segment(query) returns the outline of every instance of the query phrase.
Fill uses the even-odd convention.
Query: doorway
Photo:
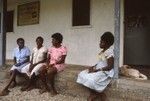
[[[150,0],[124,0],[124,8],[125,6],[124,13],[125,17],[124,18],[124,64],[135,65],[150,66],[150,5]]]

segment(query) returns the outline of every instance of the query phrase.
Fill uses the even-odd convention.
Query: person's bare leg
[[[47,91],[50,91],[49,87],[48,87],[46,78],[47,74],[47,70],[45,66],[43,66],[40,70],[40,78],[42,82],[42,86],[43,85],[39,92],[41,94]]]
[[[57,95],[58,93],[55,88],[55,83],[54,79],[55,81],[55,76],[57,73],[57,69],[53,67],[52,68],[48,70],[48,80],[50,81],[51,87],[51,94],[53,95]]]
[[[12,82],[15,82],[16,84],[15,77],[16,79],[17,70],[13,70],[15,71],[12,71],[10,79],[8,83],[2,91],[1,90],[0,96],[3,96],[8,94],[9,92],[9,90],[8,89]]]
[[[51,94],[53,95],[57,95],[58,93],[55,88],[55,83],[54,78],[55,80],[55,74],[51,75],[52,78],[51,79],[51,84],[52,90]]]
[[[100,97],[101,97],[101,101],[106,101],[106,95],[103,91],[102,93],[99,93]]]
[[[21,88],[21,91],[26,91],[27,90],[28,91],[32,89],[35,83],[36,79],[36,77],[34,73],[29,80],[28,84],[24,87]]]
[[[15,72],[16,75],[13,80],[8,87],[8,88],[12,88],[16,87],[17,83],[16,81],[16,77],[19,73],[16,69]],[[14,71],[11,71],[11,77],[12,75]],[[11,79],[11,78],[10,77],[10,79]]]
[[[94,101],[98,95],[97,96],[97,92],[91,89],[89,89],[90,91],[90,95],[87,100],[88,101]]]
[[[25,81],[23,85],[21,86],[24,86],[28,84],[30,78],[29,77],[26,73],[22,73],[22,74],[25,79]]]

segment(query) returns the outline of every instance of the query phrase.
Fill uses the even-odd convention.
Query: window
[[[13,25],[14,15],[14,11],[8,11],[6,15],[6,32],[13,32]]]
[[[72,22],[72,26],[79,26],[90,25],[90,0],[73,0],[73,7]]]

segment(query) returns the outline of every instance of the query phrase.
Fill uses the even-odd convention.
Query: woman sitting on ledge
[[[26,77],[28,76],[25,74],[24,73],[24,68],[27,67],[25,66],[29,64],[30,58],[30,52],[29,48],[25,46],[25,42],[23,38],[19,38],[18,37],[17,42],[18,47],[15,48],[13,53],[14,57],[14,64],[10,70],[10,75],[11,73],[10,79],[8,83],[5,87],[0,93],[0,96],[8,95],[9,94],[9,90],[8,89],[11,85],[12,83],[12,87],[15,87],[17,85],[16,78],[17,75],[22,74]]]
[[[110,82],[112,77],[113,77],[114,73],[113,67],[114,63],[114,57],[113,48],[111,46],[113,45],[114,41],[114,37],[111,32],[106,32],[101,36],[100,47],[101,49],[102,47],[102,51],[98,54],[99,60],[97,64],[91,67],[90,68],[79,73],[77,80],[77,83],[81,84],[89,88],[90,90],[90,96],[88,97],[88,101],[93,101],[96,97],[100,96],[102,100],[102,101],[106,101],[105,100],[106,95],[103,93],[105,89]]]
[[[43,45],[44,40],[43,37],[40,36],[36,38],[36,47],[33,48],[32,57],[30,63],[31,64],[29,64],[23,68],[24,72],[25,73],[27,74],[29,78],[28,83],[28,84],[21,88],[21,91],[27,91],[31,90],[35,87],[36,81],[38,77],[39,76],[41,71],[40,71],[43,67],[44,69],[46,65],[47,55],[47,48],[44,46]]]
[[[55,33],[51,36],[52,40],[52,48],[51,46],[48,50],[47,66],[47,70],[43,69],[41,73],[41,79],[43,80],[43,84],[45,85],[44,89],[43,89],[39,92],[42,93],[48,90],[49,90],[49,88],[47,84],[48,83],[50,83],[51,87],[51,93],[53,96],[57,94],[58,94],[58,93],[55,88],[55,77],[57,74],[65,69],[65,61],[67,54],[67,48],[62,44],[63,38],[62,34],[60,33]],[[47,77],[47,82],[46,80]]]

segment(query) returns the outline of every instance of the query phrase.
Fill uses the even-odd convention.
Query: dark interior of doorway
[[[149,3],[150,5],[150,0],[124,0],[124,64],[132,65],[133,67],[137,69],[141,72],[148,76],[150,79],[150,44],[149,46],[150,40],[150,8]]]

